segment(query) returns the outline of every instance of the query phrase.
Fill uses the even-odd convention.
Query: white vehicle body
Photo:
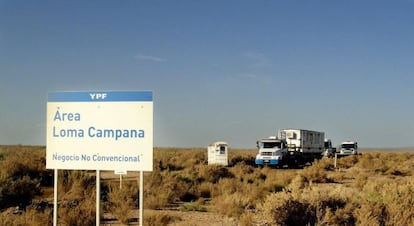
[[[300,129],[280,129],[279,132],[279,138],[286,140],[288,147],[288,151],[295,151],[300,152],[304,154],[322,154],[325,150],[324,136],[324,132],[322,132]]]
[[[286,141],[284,140],[278,139],[275,137],[271,137],[257,141],[257,146],[259,150],[258,155],[257,153],[255,163],[258,165],[271,165],[276,166],[281,165],[284,161],[287,154],[287,150]]]
[[[207,149],[208,153],[208,164],[210,165],[215,164],[219,165],[228,166],[228,143],[227,143],[223,141],[217,141],[219,142],[215,142],[209,145]]]
[[[358,146],[357,142],[353,141],[345,141],[341,143],[339,147],[339,154],[344,155],[357,155],[358,153]]]

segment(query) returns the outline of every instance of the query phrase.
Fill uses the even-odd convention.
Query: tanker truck
[[[312,162],[316,159],[322,158],[325,151],[324,133],[316,131],[301,129],[280,129],[277,137],[271,137],[257,141],[258,153],[255,160],[256,165],[261,166],[290,167],[302,167],[306,164]]]

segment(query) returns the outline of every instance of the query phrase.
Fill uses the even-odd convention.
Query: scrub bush
[[[181,218],[175,214],[167,213],[155,213],[151,212],[146,214],[143,220],[144,221],[144,225],[149,226],[163,226],[168,225],[172,223],[180,220]]]
[[[2,213],[0,213],[0,226],[24,225],[39,226],[51,225],[53,224],[52,219],[52,209],[47,209],[44,211],[39,211],[31,208],[27,208],[24,212],[20,214],[16,214],[10,213],[6,211]]]
[[[108,197],[108,201],[104,204],[109,207],[108,209],[120,222],[124,224],[128,224],[129,216],[130,211],[134,208],[134,198],[138,195],[138,191],[137,186],[130,186],[126,185],[121,188],[118,186],[113,185],[109,187]]]
[[[32,199],[35,195],[39,195],[40,193],[39,183],[35,180],[29,179],[31,178],[27,176],[17,179],[5,178],[0,178],[0,209],[1,209],[13,206],[17,206],[24,207],[30,203]]]
[[[2,154],[4,158],[0,163],[0,209],[1,209],[13,206],[17,206],[24,207],[29,204],[33,197],[41,194],[40,186],[42,185],[41,181],[47,181],[46,176],[48,173],[45,169],[45,164],[44,157],[39,149],[30,147],[22,146],[18,145],[15,150],[9,147],[2,147]]]
[[[297,199],[293,197],[290,193],[284,192],[277,193],[269,194],[266,198],[264,202],[258,205],[258,212],[261,218],[264,219],[267,224],[272,225],[288,226],[289,225],[313,225],[315,221],[316,217],[309,204],[305,202],[301,202]]]
[[[79,202],[73,201],[68,201],[64,202],[59,206],[58,211],[58,215],[59,225],[63,225],[74,226],[78,225],[91,226],[96,225],[96,197],[93,192],[92,194],[85,194]]]
[[[205,181],[210,182],[214,184],[218,182],[220,179],[225,178],[234,178],[234,174],[230,172],[228,168],[223,166],[215,165],[204,165],[199,167],[199,176],[202,181]]]

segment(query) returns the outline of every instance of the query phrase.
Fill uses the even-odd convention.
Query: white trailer
[[[208,164],[210,165],[215,164],[219,165],[228,166],[228,143],[223,141],[218,141],[208,145],[207,152],[208,150]]]
[[[322,132],[300,129],[280,129],[279,132],[279,137],[286,140],[288,147],[288,151],[293,151],[300,152],[304,154],[321,154],[325,151],[324,132]]]

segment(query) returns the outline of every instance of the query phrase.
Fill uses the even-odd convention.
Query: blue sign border
[[[79,92],[73,91],[67,91],[65,92],[54,92],[48,93],[48,102],[132,102],[136,101],[149,102],[153,101],[153,95],[151,91],[83,91]]]

